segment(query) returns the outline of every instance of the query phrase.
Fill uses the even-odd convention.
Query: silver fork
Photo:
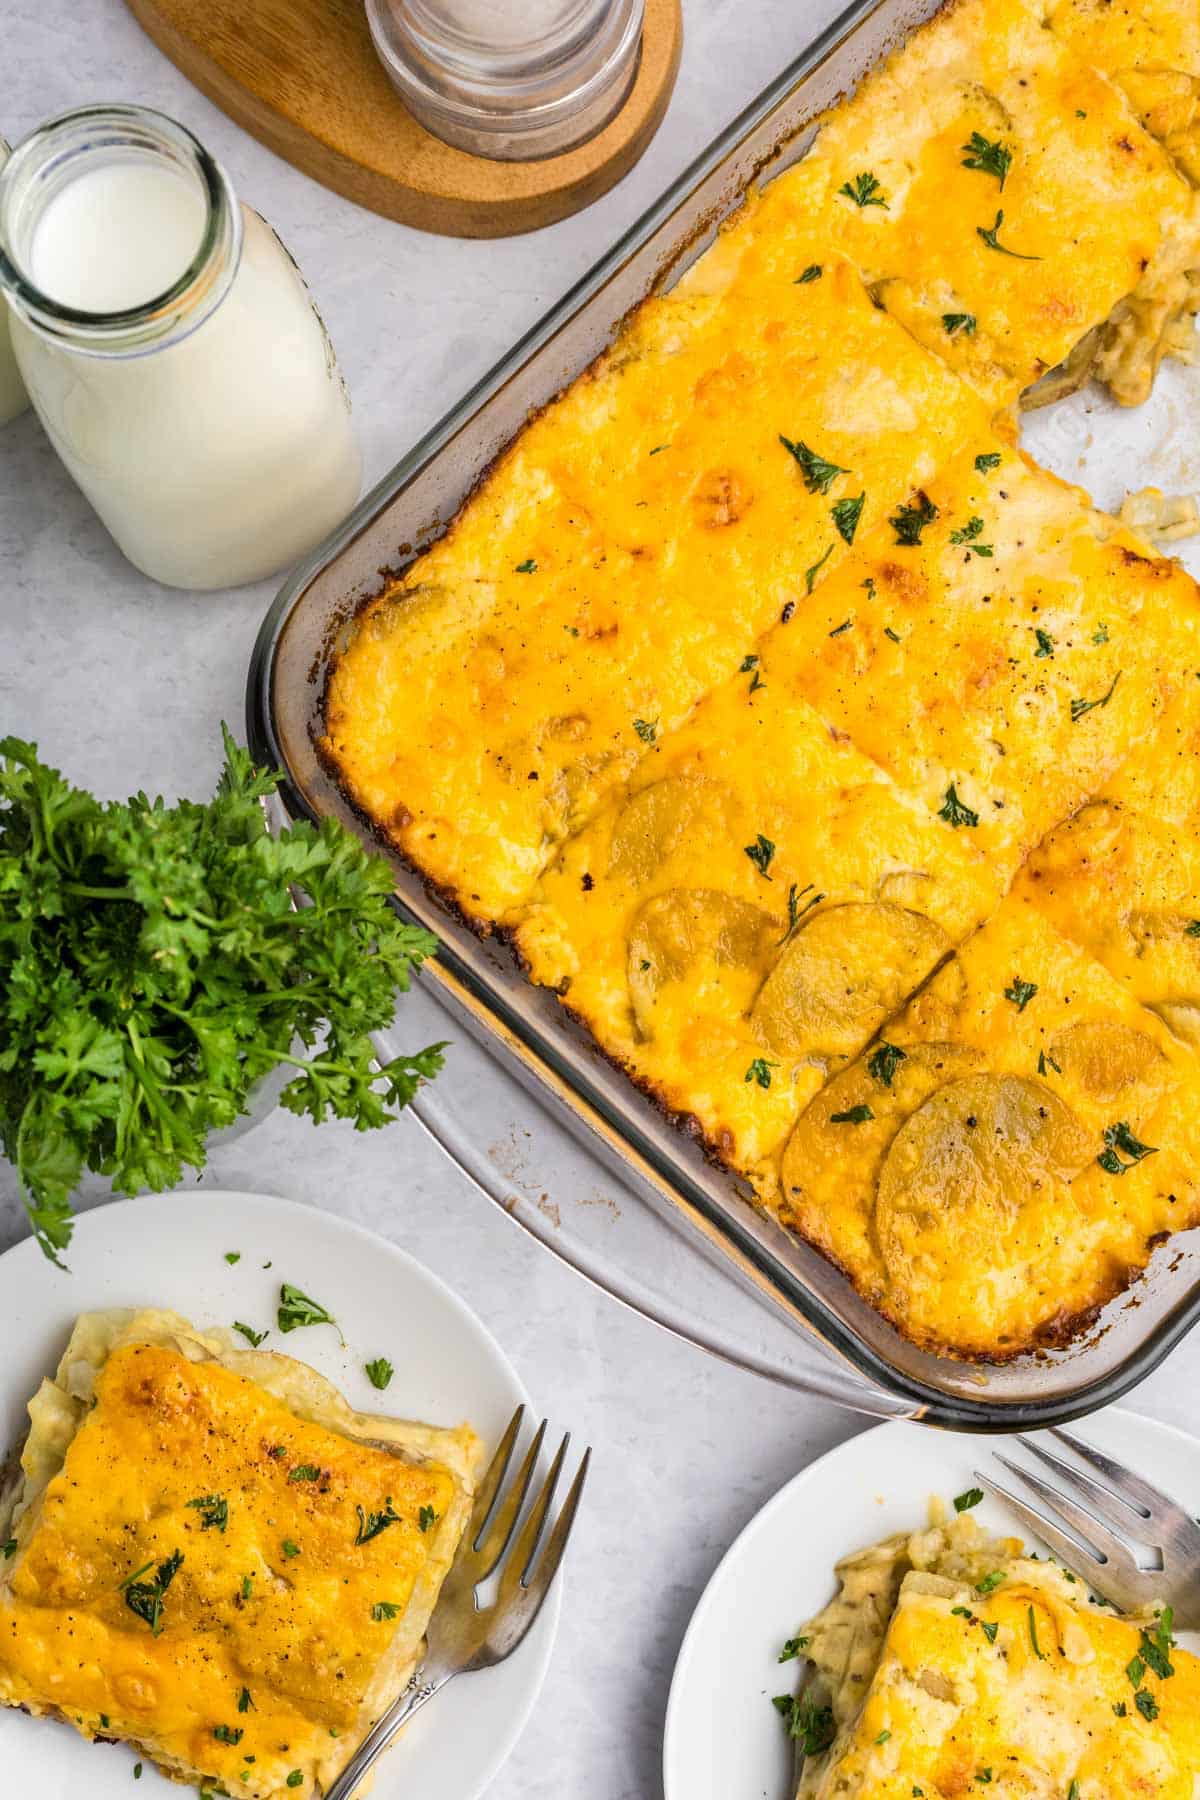
[[[1062,1429],[1050,1434],[1086,1467],[1067,1461],[1031,1438],[1021,1438],[1021,1447],[1054,1475],[1054,1482],[996,1452],[996,1460],[1023,1482],[1043,1503],[1042,1511],[986,1472],[976,1470],[976,1478],[998,1494],[1070,1569],[1082,1575],[1100,1595],[1125,1612],[1136,1612],[1156,1603],[1172,1606],[1177,1627],[1200,1628],[1200,1524],[1180,1504],[1112,1457]]]
[[[372,1728],[353,1757],[325,1793],[324,1800],[349,1800],[366,1774],[412,1716],[455,1676],[496,1665],[515,1651],[539,1615],[565,1549],[587,1477],[592,1450],[586,1449],[565,1500],[552,1525],[545,1548],[538,1554],[571,1437],[566,1433],[520,1530],[515,1531],[536,1469],[547,1428],[542,1420],[510,1486],[501,1494],[526,1410],[520,1405],[513,1416],[477,1491],[473,1510],[428,1629],[425,1656],[405,1691]],[[480,1607],[475,1590],[504,1562],[494,1603]]]

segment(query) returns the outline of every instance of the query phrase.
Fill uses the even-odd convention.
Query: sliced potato
[[[924,979],[951,945],[944,929],[924,915],[889,902],[848,902],[815,912],[788,943],[757,998],[751,1016],[756,1033],[780,1055],[827,1057],[853,1055]]]
[[[715,889],[672,889],[645,902],[636,916],[629,937],[627,965],[629,991],[638,1030],[644,1036],[651,1036],[654,1004],[661,987],[668,982],[682,980],[705,961],[716,967],[764,967],[780,931],[779,921],[760,908]]]
[[[1032,1276],[1040,1255],[1051,1248],[1074,1176],[1096,1158],[1095,1140],[1068,1106],[1040,1080],[981,1072],[937,1089],[903,1125],[888,1150],[879,1174],[875,1219],[881,1253],[890,1277],[900,1291],[926,1299],[947,1281],[960,1294],[975,1282],[1004,1285]]]
[[[872,1207],[881,1165],[898,1130],[932,1093],[981,1067],[984,1059],[978,1051],[951,1043],[933,1042],[895,1046],[880,1041],[824,1086],[797,1121],[784,1152],[781,1172],[785,1207],[801,1221],[807,1235],[822,1240],[821,1221],[839,1211],[859,1211],[866,1219]]]
[[[1200,1050],[1200,1001],[1176,1001],[1150,1002],[1150,1008],[1162,1021],[1170,1032],[1183,1043],[1194,1049]]]
[[[616,821],[610,844],[608,873],[638,885],[649,880],[668,857],[686,841],[691,844],[707,825],[723,832],[732,797],[722,785],[697,775],[679,775],[657,782],[634,795]]]
[[[1124,1023],[1080,1020],[1055,1036],[1047,1053],[1050,1062],[1068,1082],[1075,1083],[1089,1098],[1109,1104],[1137,1085],[1160,1086],[1166,1071],[1166,1059],[1158,1046],[1149,1036]]]

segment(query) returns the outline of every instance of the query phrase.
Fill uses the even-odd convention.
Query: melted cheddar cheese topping
[[[943,1800],[985,1793],[996,1800],[1087,1796],[1087,1800],[1192,1799],[1200,1760],[1200,1660],[1173,1642],[1169,1624],[1159,1617],[1125,1619],[1090,1601],[1081,1580],[1055,1565],[1024,1556],[1014,1542],[964,1541],[950,1528],[887,1542],[841,1565],[842,1596],[803,1630],[832,1692],[837,1734],[828,1751],[806,1760],[797,1800]],[[884,1599],[883,1625],[875,1627],[868,1595]],[[857,1692],[843,1678],[846,1665],[858,1661]]]
[[[1161,141],[1192,182],[1200,186],[1200,11],[1177,0],[1043,0],[1042,10],[1051,30],[1079,56],[1109,74],[1119,84],[1146,129]]]
[[[351,1748],[361,1733],[363,1711],[413,1598],[448,1554],[438,1523],[457,1513],[459,1484],[448,1468],[405,1460],[305,1418],[262,1387],[214,1359],[195,1361],[167,1342],[128,1342],[108,1355],[64,1459],[21,1527],[20,1550],[0,1587],[0,1701],[67,1717],[88,1735],[121,1737],[143,1748],[168,1771],[223,1783],[230,1793],[308,1796],[344,1738]]]

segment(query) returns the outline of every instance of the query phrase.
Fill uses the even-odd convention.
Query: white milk
[[[8,307],[0,294],[0,425],[5,424],[26,409],[29,401],[13,352],[10,333]],[[0,138],[0,168],[8,158],[8,145]]]
[[[30,273],[36,286],[58,304],[85,311],[107,313],[140,306],[171,288],[198,254],[208,213],[204,195],[196,183],[174,167],[139,157],[87,169],[52,197],[36,223],[30,254]]]
[[[164,157],[107,155],[79,130],[78,176],[30,203],[0,182],[0,224],[7,253],[40,292],[35,304],[17,294],[12,339],[30,396],[63,462],[129,559],[150,576],[170,586],[206,589],[240,585],[274,573],[314,546],[345,516],[360,492],[360,460],[350,427],[349,403],[327,335],[298,268],[270,227],[249,208],[241,208],[220,171],[208,165],[221,190],[212,202],[201,179]],[[193,263],[213,207],[225,234],[179,305],[152,306]],[[99,314],[143,308],[135,335],[110,318],[82,327],[55,312],[56,304]],[[104,116],[136,119],[143,150],[146,131],[166,127],[191,144],[182,129],[142,109],[110,109]],[[28,204],[33,227],[24,233],[10,214]],[[40,136],[48,138],[91,113],[53,122]]]

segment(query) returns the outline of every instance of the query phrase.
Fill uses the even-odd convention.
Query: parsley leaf
[[[783,1663],[796,1658],[802,1650],[806,1649],[812,1640],[806,1636],[797,1636],[787,1640],[778,1656],[777,1661]]]
[[[197,1510],[201,1516],[201,1529],[215,1528],[224,1535],[228,1522],[229,1512],[227,1500],[222,1496],[216,1494],[194,1498],[186,1503],[189,1508]]]
[[[873,1120],[875,1116],[871,1107],[864,1103],[859,1103],[846,1110],[830,1114],[829,1123],[847,1123],[857,1125]]]
[[[650,744],[656,742],[657,732],[657,721],[648,721],[638,718],[633,721],[633,727],[638,737],[645,743]]]
[[[1055,647],[1053,637],[1043,629],[1035,628],[1035,636],[1037,647],[1034,658],[1039,659],[1054,656]]]
[[[1039,1052],[1037,1067],[1038,1076],[1045,1076],[1049,1067],[1061,1075],[1062,1071],[1061,1067],[1054,1058],[1052,1054],[1048,1055],[1044,1052]]]
[[[815,263],[807,266],[796,280],[795,285],[806,285],[820,278],[823,273],[823,266]]]
[[[1004,214],[1002,210],[998,210],[992,228],[975,227],[977,234],[988,247],[1002,254],[1021,260],[1042,260],[1040,255],[1018,252],[998,242],[998,233],[1003,224]]]
[[[526,574],[536,572],[538,566],[536,560],[528,558],[515,566],[515,572]]]
[[[438,1515],[433,1507],[428,1505],[424,1505],[419,1509],[418,1520],[419,1531],[426,1533],[436,1523]]]
[[[753,844],[744,846],[744,852],[765,878],[771,880],[769,868],[777,846],[760,831]]]
[[[1097,1159],[1100,1166],[1113,1175],[1123,1175],[1128,1169],[1148,1156],[1158,1153],[1156,1149],[1140,1142],[1133,1134],[1127,1122],[1121,1120],[1105,1129],[1103,1136],[1105,1148]],[[1130,1160],[1125,1162],[1121,1160],[1122,1154]]]
[[[862,172],[842,185],[838,192],[853,201],[860,209],[870,206],[877,206],[887,210],[888,203],[875,176],[869,172]]]
[[[993,1571],[983,1577],[976,1585],[975,1591],[982,1596],[991,1593],[1006,1579],[1005,1571]]]
[[[348,1118],[363,1130],[385,1124],[441,1066],[441,1045],[376,1066],[370,1033],[391,1024],[398,990],[436,945],[430,933],[402,922],[391,908],[395,871],[335,820],[295,823],[272,837],[261,803],[278,786],[225,731],[225,768],[211,801],[168,804],[142,796],[104,805],[41,761],[33,744],[0,737],[0,1147],[11,1161],[40,1246],[55,1261],[70,1242],[72,1199],[84,1167],[102,1170],[121,1193],[176,1187],[186,1167],[203,1168],[207,1136],[246,1112],[251,1088],[276,1066],[291,1074],[280,1104],[314,1119]],[[293,907],[292,891],[301,890],[309,904]]]
[[[1037,1634],[1035,1611],[1033,1605],[1029,1604],[1027,1608],[1027,1618],[1030,1640],[1033,1651],[1038,1660],[1045,1660],[1044,1654],[1041,1650]]]
[[[992,557],[994,553],[994,546],[977,542],[983,529],[983,520],[977,515],[972,515],[965,526],[952,530],[950,534],[951,543],[968,547],[968,553],[983,557]]]
[[[392,1380],[394,1373],[394,1368],[388,1359],[382,1357],[369,1361],[364,1365],[367,1376],[373,1386],[378,1390],[385,1390]]]
[[[938,816],[957,829],[964,826],[975,827],[979,822],[979,815],[960,800],[957,794],[955,784],[951,782],[945,793],[942,806],[938,811]]]
[[[938,517],[939,510],[923,491],[919,491],[915,498],[915,503],[902,506],[888,519],[896,534],[896,543],[906,546],[914,546],[920,543],[923,530]]]
[[[286,1334],[297,1328],[328,1324],[337,1328],[337,1322],[327,1309],[290,1283],[282,1283],[280,1290],[280,1301],[277,1312],[277,1323],[280,1331]]]
[[[1000,465],[1002,458],[1001,453],[994,452],[990,453],[981,453],[974,458],[974,466],[978,472],[985,473],[990,472]]]
[[[988,140],[976,131],[971,134],[969,142],[961,147],[963,152],[962,166],[990,174],[997,178],[1002,189],[1011,165],[1012,151],[1001,142]]]
[[[955,1514],[960,1514],[977,1506],[984,1500],[983,1490],[977,1487],[973,1487],[954,1497],[953,1503]]]
[[[773,1698],[773,1704],[782,1717],[789,1737],[799,1743],[805,1756],[816,1756],[829,1746],[835,1734],[835,1724],[831,1707],[818,1705],[801,1697],[790,1695],[781,1695]]]
[[[954,335],[959,332],[966,336],[973,336],[977,328],[976,316],[968,313],[944,313],[942,317],[942,322],[947,334]]]
[[[237,1706],[238,1712],[243,1714],[250,1710],[256,1710],[249,1689],[243,1685],[240,1691]]]
[[[831,508],[831,515],[839,533],[847,544],[852,544],[854,539],[865,501],[865,491],[856,497],[839,499]]]
[[[744,1082],[748,1084],[754,1081],[762,1089],[769,1089],[771,1085],[770,1069],[779,1065],[775,1062],[758,1056],[751,1062],[745,1073]]]
[[[882,1040],[868,1058],[867,1069],[872,1078],[887,1088],[891,1087],[895,1073],[900,1063],[907,1058],[907,1051]]]
[[[806,593],[811,594],[814,588],[817,576],[825,563],[833,552],[835,546],[831,544],[815,564],[811,566],[805,571]]]
[[[400,1516],[393,1509],[391,1496],[385,1500],[385,1509],[379,1512],[365,1513],[361,1505],[356,1507],[359,1523],[358,1531],[354,1540],[355,1545],[362,1545],[379,1535],[391,1525],[400,1521]]]
[[[240,1334],[256,1349],[269,1334],[268,1330],[257,1332],[250,1326],[240,1321],[235,1321],[232,1329]]]
[[[1092,700],[1073,698],[1070,703],[1070,716],[1073,724],[1094,709],[1106,707],[1111,699],[1119,682],[1122,671],[1118,671],[1114,677],[1109,689],[1097,699]]]
[[[398,1616],[402,1609],[398,1604],[386,1601],[381,1601],[373,1604],[371,1610],[372,1619],[376,1622],[382,1622],[391,1620]]]
[[[1019,1012],[1023,1012],[1038,990],[1038,984],[1026,981],[1015,975],[1011,983],[1004,991],[1004,997],[1014,1005]]]
[[[826,494],[837,475],[849,471],[820,456],[802,441],[793,441],[779,433],[779,441],[788,451],[798,465],[807,490],[815,494]]]
[[[287,1479],[289,1484],[304,1482],[318,1482],[321,1478],[321,1471],[319,1466],[311,1464],[300,1464],[292,1467],[289,1471]]]
[[[143,1581],[138,1579],[154,1566],[152,1562],[145,1564],[124,1581],[121,1585],[127,1607],[150,1626],[152,1635],[157,1637],[163,1629],[163,1604],[165,1595],[184,1560],[182,1552],[176,1550],[158,1565],[153,1580]]]
[[[826,897],[825,893],[815,891],[811,882],[801,889],[793,882],[789,887],[787,899],[788,917],[787,928],[779,943],[785,945],[797,929],[800,922],[807,913],[821,903]]]
[[[224,1724],[219,1724],[213,1728],[213,1737],[218,1741],[235,1747],[241,1740],[244,1734],[243,1728],[234,1728]]]
[[[1159,1711],[1158,1701],[1149,1690],[1142,1688],[1137,1691],[1134,1696],[1135,1705],[1142,1716],[1148,1722],[1152,1722],[1158,1717]]]
[[[289,1538],[284,1538],[281,1546],[285,1559],[290,1560],[301,1554],[300,1548],[294,1541]]]

